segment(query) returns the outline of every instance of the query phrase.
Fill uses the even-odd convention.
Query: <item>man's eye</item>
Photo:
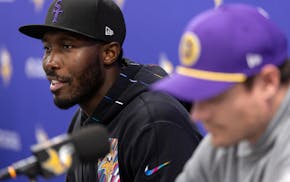
[[[43,46],[43,48],[46,52],[50,50],[51,48],[48,46]]]
[[[70,49],[74,47],[71,45],[63,45],[63,48],[68,49]]]

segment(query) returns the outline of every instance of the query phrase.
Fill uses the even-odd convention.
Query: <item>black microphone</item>
[[[108,138],[109,136],[108,132],[104,126],[98,125],[90,125],[87,127],[83,128],[76,132],[71,135],[66,134],[58,136],[47,141],[39,144],[33,145],[31,148],[32,152],[34,155],[27,158],[14,163],[8,167],[0,171],[0,181],[2,180],[14,178],[19,175],[25,175],[31,179],[35,179],[39,175],[43,176],[44,178],[48,178],[60,175],[64,173],[73,166],[75,162],[79,160],[84,161],[96,161],[100,158],[104,157],[110,150],[110,146]]]

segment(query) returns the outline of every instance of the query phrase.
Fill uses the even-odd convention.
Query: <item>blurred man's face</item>
[[[260,93],[264,91],[259,87],[254,85],[252,89],[247,88],[244,84],[239,83],[234,86],[222,94],[215,97],[211,99],[200,102],[195,103],[191,111],[193,119],[201,121],[207,130],[212,136],[212,142],[214,146],[228,146],[233,144],[237,144],[240,140],[247,140],[253,143],[257,141],[264,131],[267,125],[269,118],[269,113],[267,113],[267,105],[264,98],[262,93]]]

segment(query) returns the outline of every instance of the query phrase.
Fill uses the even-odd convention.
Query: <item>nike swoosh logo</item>
[[[154,169],[148,169],[148,164],[146,167],[144,171],[146,176],[149,176],[155,173],[161,169],[162,168],[166,166],[171,162],[169,161],[167,162],[166,162],[158,166],[153,168]]]

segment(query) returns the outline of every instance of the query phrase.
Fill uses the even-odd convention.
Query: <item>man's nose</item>
[[[59,54],[54,51],[51,51],[51,52],[48,56],[44,58],[43,62],[43,66],[44,70],[50,70],[50,71],[59,69],[60,67],[60,58]]]

